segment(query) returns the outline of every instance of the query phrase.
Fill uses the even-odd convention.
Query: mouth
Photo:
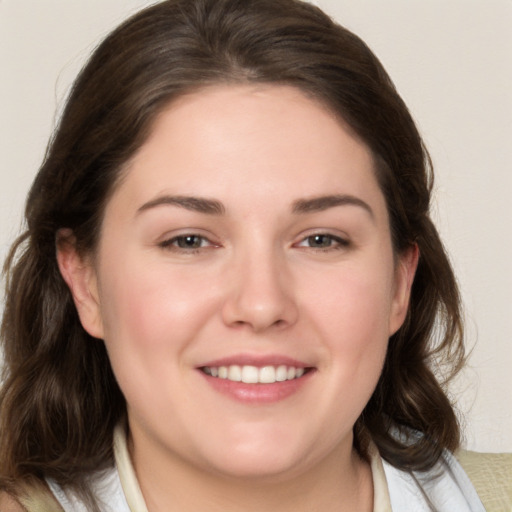
[[[206,362],[196,368],[205,381],[213,390],[239,402],[247,404],[267,404],[276,403],[298,393],[303,389],[310,387],[306,384],[311,381],[318,368],[309,365],[300,360],[279,354],[266,355],[248,354],[238,354]]]
[[[260,367],[251,365],[238,365],[234,364],[223,366],[204,366],[199,368],[206,376],[233,382],[240,382],[246,384],[273,384],[282,382],[291,381],[299,379],[314,369],[307,367],[299,367],[288,365],[268,365]]]

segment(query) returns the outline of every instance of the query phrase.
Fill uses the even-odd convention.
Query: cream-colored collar
[[[148,512],[130,457],[127,444],[126,428],[124,424],[119,424],[114,431],[114,451],[115,459],[120,479],[126,499],[131,512]],[[374,505],[373,512],[391,512],[391,507],[386,478],[383,466],[382,460],[375,446],[372,445],[369,451],[374,491]]]
[[[148,512],[148,510],[139,485],[130,457],[128,449],[126,427],[124,421],[116,426],[113,437],[114,441],[114,455],[117,468],[127,503],[131,512]]]
[[[373,512],[392,512],[391,503],[389,494],[387,481],[383,465],[383,462],[376,446],[372,443],[371,443],[368,450],[372,474],[374,494],[374,499]]]

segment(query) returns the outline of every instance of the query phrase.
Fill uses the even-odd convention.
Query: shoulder
[[[435,510],[437,512],[486,512],[484,506],[468,476],[460,464],[450,452],[445,451],[434,467],[426,471],[406,470],[394,467],[387,463],[384,464],[392,511],[402,512]],[[490,509],[496,512],[496,509]]]
[[[482,453],[462,450],[456,454],[456,456],[471,481],[482,501],[488,510],[500,510],[505,512],[512,511],[512,453]]]
[[[3,512],[27,512],[26,510],[19,502],[6,492],[2,491],[0,494],[0,510]]]
[[[48,487],[43,482],[34,482],[30,483],[16,484],[16,497],[4,491],[0,491],[0,512],[63,512],[63,510]]]

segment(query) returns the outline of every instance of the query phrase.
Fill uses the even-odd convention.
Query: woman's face
[[[415,262],[415,254],[394,259],[385,200],[374,175],[374,164],[369,149],[321,105],[290,86],[214,86],[178,99],[160,114],[148,139],[128,165],[125,176],[106,207],[98,250],[92,264],[77,265],[70,282],[84,327],[95,336],[105,340],[112,366],[126,399],[136,461],[138,451],[225,475],[262,476],[302,472],[333,456],[352,452],[352,427],[373,392],[382,369],[389,336],[398,329],[404,319]],[[73,266],[73,256],[59,255],[63,275]]]

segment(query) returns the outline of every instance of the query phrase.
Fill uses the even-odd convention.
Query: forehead
[[[220,85],[206,88],[176,99],[157,116],[149,136],[127,166],[121,189],[131,194],[134,204],[151,199],[151,195],[164,193],[211,196],[236,202],[236,194],[243,188],[251,188],[251,199],[267,199],[277,193],[282,201],[334,192],[362,195],[375,192],[378,187],[374,174],[374,160],[370,149],[356,137],[342,121],[322,104],[293,87],[270,85]]]

